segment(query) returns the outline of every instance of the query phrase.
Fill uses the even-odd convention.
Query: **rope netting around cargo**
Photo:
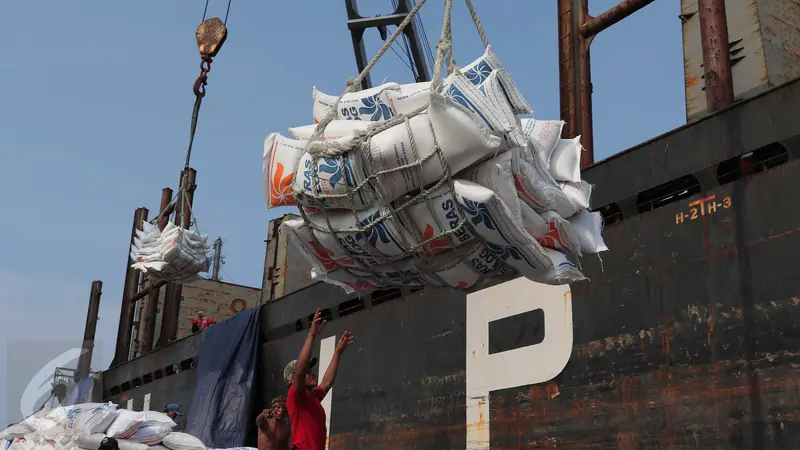
[[[353,265],[343,264],[346,259],[376,279],[386,279],[385,275],[378,274],[373,267],[365,263],[344,244],[345,234],[370,234],[385,221],[398,230],[406,229],[397,214],[414,205],[424,203],[441,232],[421,240],[411,241],[411,233],[398,233],[404,251],[397,255],[386,256],[365,239],[362,245],[368,249],[369,257],[378,260],[380,264],[390,264],[409,258],[428,276],[445,286],[449,285],[435,272],[431,265],[434,254],[428,246],[435,241],[447,240],[451,244],[446,253],[471,266],[466,254],[475,246],[459,246],[456,236],[467,228],[475,238],[475,242],[487,249],[492,248],[469,221],[461,203],[457,200],[453,174],[432,125],[434,150],[420,159],[410,119],[426,112],[429,103],[405,114],[399,113],[385,122],[374,123],[362,131],[356,131],[354,137],[347,144],[322,139],[326,128],[336,117],[339,104],[346,94],[357,91],[363,79],[387,51],[426,2],[419,0],[361,73],[356,78],[347,80],[347,89],[340,94],[333,106],[319,122],[306,147],[306,152],[312,157],[310,178],[312,187],[310,192],[293,184],[292,193],[295,198],[303,197],[311,204],[320,206],[312,211],[321,213],[324,226],[314,223],[305,207],[299,207],[303,221],[311,230],[310,235],[314,244],[324,249],[314,230],[331,234],[341,251],[340,255],[326,255],[337,267],[352,273]],[[370,139],[379,133],[401,124],[406,127],[414,160],[407,164],[381,171],[374,171]],[[360,159],[364,178],[354,186],[345,183],[346,193],[323,193],[319,175],[320,159],[334,160],[339,170],[346,171],[344,155]],[[440,38],[436,46],[436,58],[430,89],[430,93],[439,93],[443,85],[443,67],[446,60],[448,75],[458,70],[453,57],[451,21],[452,0],[445,0],[444,16]],[[420,182],[417,191],[395,200],[388,197],[380,178],[395,172],[414,170]],[[449,195],[458,215],[458,225],[445,227],[432,205],[431,194],[446,185],[449,189]],[[333,226],[328,205],[337,200],[347,202],[355,220],[352,227],[338,228]],[[437,158],[443,175],[438,181],[432,184],[423,184],[422,165],[432,158]],[[377,207],[380,214],[367,221],[359,217],[354,200],[359,195],[374,199],[370,207]],[[499,258],[493,270],[478,272],[477,284],[482,284],[486,278],[498,278],[509,273],[509,267]],[[490,46],[471,0],[464,0],[485,48]],[[415,276],[406,271],[398,270],[392,274],[401,277],[400,284],[413,283]],[[302,162],[298,161],[294,172],[299,172]]]

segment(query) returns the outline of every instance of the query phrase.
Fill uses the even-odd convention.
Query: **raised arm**
[[[340,358],[346,348],[354,342],[354,337],[349,331],[345,331],[339,341],[338,341],[336,349],[328,367],[319,386],[326,395],[331,388],[336,378]]]
[[[294,384],[296,392],[302,392],[305,388],[305,375],[308,369],[314,342],[317,336],[324,328],[328,321],[322,320],[320,309],[317,309],[314,315],[307,338],[304,343],[297,361],[294,378]]]

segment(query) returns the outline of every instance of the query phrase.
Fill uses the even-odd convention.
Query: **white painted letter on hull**
[[[559,374],[565,367],[571,355],[573,340],[572,303],[569,285],[553,286],[536,283],[522,277],[466,295],[466,336],[467,348],[466,361],[466,396],[467,450],[489,450],[490,438],[490,418],[489,395],[491,391],[530,385],[549,381]],[[489,323],[498,320],[532,311],[540,309],[544,312],[545,334],[541,343],[489,355]]]

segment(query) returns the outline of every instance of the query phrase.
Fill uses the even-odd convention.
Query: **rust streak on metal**
[[[745,247],[763,243],[784,237],[800,232],[800,228],[794,228],[796,229],[789,230],[764,237],[744,243]],[[735,254],[740,250],[739,246],[733,246],[720,252],[711,253],[694,259],[693,261],[709,260],[730,255]]]
[[[800,389],[800,384],[794,374],[788,374],[777,378],[766,380],[757,385],[746,383],[736,386],[718,388],[714,391],[702,388],[702,380],[690,383],[666,384],[661,391],[642,391],[653,393],[653,397],[640,397],[635,400],[612,402],[605,400],[596,400],[551,402],[546,410],[522,414],[516,406],[510,412],[492,417],[490,421],[492,427],[512,427],[517,429],[535,424],[539,418],[552,417],[569,417],[580,412],[585,407],[593,417],[604,416],[603,411],[638,411],[660,409],[667,411],[677,412],[688,404],[728,401],[747,397],[753,393],[767,392],[780,393],[788,389]],[[385,418],[388,424],[380,434],[364,434],[353,432],[337,433],[330,436],[330,448],[350,448],[356,445],[377,448],[383,443],[392,443],[403,442],[408,444],[446,435],[454,439],[465,435],[467,429],[484,429],[488,424],[479,422],[473,424],[443,425],[421,428],[410,425],[392,424],[392,418]],[[654,441],[654,436],[637,436],[635,431],[621,431],[622,441],[629,443],[639,441],[639,444]],[[565,448],[597,448],[597,442],[570,441]],[[637,379],[650,378],[651,373],[636,377]],[[672,430],[662,430],[666,438]],[[709,367],[701,366],[700,371],[709,371]],[[539,426],[552,426],[545,422],[540,422]]]
[[[445,336],[455,333],[457,331],[454,329],[447,331],[430,337],[425,340],[433,340],[438,339]]]
[[[733,103],[734,99],[733,84],[725,3],[724,0],[698,0],[698,9],[700,24],[706,94],[709,113],[726,107]]]
[[[653,2],[655,0],[623,0],[623,1],[599,15],[586,21],[580,28],[581,35],[585,38],[590,38],[607,29],[620,21]]]

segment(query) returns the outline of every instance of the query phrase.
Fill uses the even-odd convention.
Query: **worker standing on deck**
[[[270,410],[265,410],[256,418],[256,422],[258,429],[258,450],[289,450],[289,446],[291,434],[289,426],[286,420],[286,400],[282,397],[276,397],[272,401]]]
[[[337,344],[335,351],[327,370],[320,384],[311,370],[318,360],[312,359],[311,354],[315,339],[324,328],[327,322],[322,319],[320,310],[316,309],[309,332],[298,358],[287,365],[284,371],[284,379],[289,386],[287,405],[292,429],[291,448],[299,450],[324,450],[327,438],[326,415],[321,402],[331,388],[335,379],[341,354],[355,341],[350,331],[345,331]]]
[[[196,319],[191,317],[190,322],[192,326],[192,333],[196,333],[207,328],[211,325],[216,323],[215,320],[209,317],[205,316],[204,311],[199,311]]]

